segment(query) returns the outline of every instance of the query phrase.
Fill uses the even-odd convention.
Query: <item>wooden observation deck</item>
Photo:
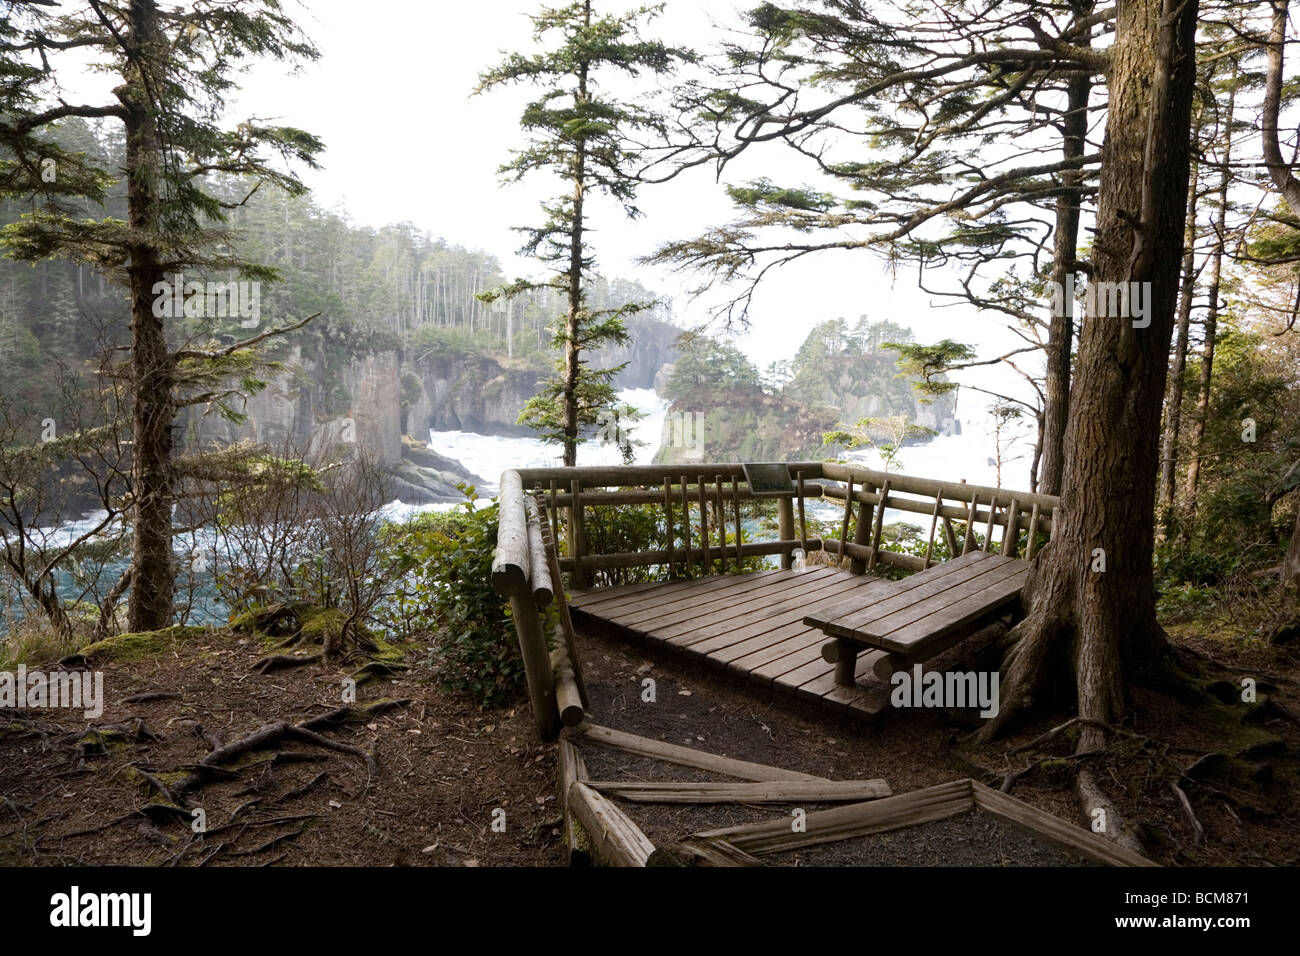
[[[866,717],[888,707],[889,677],[990,628],[1005,629],[1016,617],[1028,562],[1051,536],[1057,497],[901,475],[823,461],[772,465],[690,464],[612,468],[555,468],[508,471],[502,475],[500,524],[492,577],[498,592],[510,598],[538,727],[547,738],[582,720],[586,701],[573,636],[575,625],[646,644],[769,688]],[[608,535],[610,509],[637,510],[643,531],[652,516],[656,548],[598,554],[590,542]],[[919,517],[929,533],[924,554],[901,553],[881,543],[886,510]],[[807,501],[818,498],[834,502],[838,536],[808,537]],[[538,612],[554,601],[559,605],[561,629],[554,651],[548,650]],[[764,515],[774,509],[776,536],[763,541]],[[776,567],[755,570],[757,557],[775,558]],[[878,572],[901,568],[911,575],[883,577]],[[797,550],[814,560],[801,568]]]

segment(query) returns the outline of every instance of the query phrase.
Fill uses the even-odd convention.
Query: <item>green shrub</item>
[[[667,546],[667,527],[662,504],[604,506],[584,509],[584,530],[588,554],[640,553],[666,550]],[[669,565],[662,565],[596,569],[592,575],[593,587],[609,587],[642,582],[665,581],[670,578]],[[722,562],[716,557],[718,544],[718,520],[714,492],[709,494],[709,541],[714,557],[707,573],[723,574]],[[691,516],[692,574],[701,574],[699,554],[701,538],[697,495],[691,497]],[[737,565],[733,555],[728,552],[727,572],[738,573],[760,570],[767,566],[764,557],[747,557]],[[673,503],[673,543],[676,548],[682,547],[685,535],[680,498],[675,495]],[[734,518],[730,499],[724,497],[724,510],[726,517],[726,541],[732,548],[735,544]],[[627,487],[622,491],[639,491],[643,488]]]
[[[422,514],[404,524],[385,527],[387,573],[395,583],[391,594],[376,616],[385,629],[403,634],[426,632],[432,639],[432,655],[441,683],[450,690],[466,694],[483,707],[503,707],[516,701],[524,682],[524,672],[507,603],[491,587],[491,567],[496,538],[499,509],[496,502],[482,509],[474,506],[474,488],[461,486],[469,500],[453,511]]]
[[[1180,586],[1170,586],[1162,589],[1158,597],[1157,607],[1158,615],[1162,621],[1171,622],[1201,619],[1214,612],[1223,596],[1217,589],[1209,587],[1197,587],[1187,583]]]
[[[1166,590],[1178,588],[1188,585],[1199,588],[1221,584],[1233,570],[1238,560],[1234,556],[1220,552],[1176,543],[1169,543],[1157,547],[1155,557],[1155,572],[1158,586]]]

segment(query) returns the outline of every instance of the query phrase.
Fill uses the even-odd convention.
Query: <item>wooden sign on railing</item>
[[[795,491],[788,464],[783,463],[743,463],[743,468],[745,479],[754,497],[791,497]]]

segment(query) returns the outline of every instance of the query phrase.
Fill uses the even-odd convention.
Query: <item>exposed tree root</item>
[[[267,750],[273,751],[265,760],[257,762],[268,768],[280,764],[318,762],[328,757],[308,751],[279,749],[287,741],[297,741],[325,750],[359,758],[367,768],[367,779],[362,791],[369,789],[378,774],[378,764],[374,753],[357,746],[329,738],[318,732],[369,720],[392,709],[409,704],[409,700],[380,700],[361,706],[339,708],[295,724],[283,720],[268,724],[233,742],[215,746],[199,763],[188,766],[183,777],[165,780],[157,773],[132,764],[128,769],[155,793],[161,802],[149,804],[143,809],[148,815],[159,818],[187,814],[189,809],[185,797],[210,782],[240,779],[241,773],[225,765],[255,752]],[[303,788],[284,797],[297,796],[317,785],[326,775],[321,773]],[[259,796],[235,811],[232,820],[244,809],[262,800]],[[265,789],[265,782],[253,789]],[[201,732],[201,725],[196,725],[195,732]]]
[[[178,808],[181,807],[181,803],[166,784],[153,774],[136,765],[133,770],[148,783],[168,804]]]
[[[1050,762],[1057,761],[1064,761],[1075,762],[1105,755],[1108,751],[1102,750],[1093,750],[1082,753],[1078,752],[1060,757],[1045,757],[1031,762],[1019,770],[1006,773],[1003,777],[999,786],[1001,792],[1009,794],[1017,782]]]
[[[375,660],[369,662],[355,672],[351,676],[359,685],[371,681],[393,677],[410,670],[410,665],[401,662],[391,661]]]
[[[1106,722],[1083,717],[1074,717],[1055,727],[1031,741],[1012,750],[1012,755],[1036,749],[1060,736],[1065,731],[1074,726],[1091,726],[1106,730],[1113,735],[1118,735],[1121,731]]]
[[[301,741],[312,745],[357,757],[364,761],[368,771],[368,782],[373,780],[379,770],[373,754],[353,745],[333,740],[304,727],[283,720],[262,727],[242,739],[233,742],[211,753],[201,761],[201,766],[219,766],[251,752],[271,748],[286,739]]]
[[[1097,783],[1091,771],[1080,767],[1076,779],[1077,791],[1086,824],[1096,832],[1100,832],[1114,842],[1134,852],[1145,855],[1147,851],[1108,796]]]
[[[318,663],[324,659],[324,654],[318,653],[307,655],[272,655],[262,658],[253,665],[251,669],[262,674]]]
[[[181,699],[181,694],[175,692],[161,691],[152,691],[134,694],[123,698],[122,702],[130,704],[154,702],[168,700],[176,700]]]
[[[1235,803],[1235,798],[1201,780],[1205,772],[1226,758],[1223,754],[1214,752],[1201,755],[1184,769],[1169,754],[1182,749],[1100,720],[1075,716],[1009,751],[1009,755],[1038,752],[1073,728],[1110,739],[1106,744],[1085,749],[1083,732],[1073,753],[1062,755],[1050,755],[1030,760],[1023,768],[1003,773],[1000,789],[1008,794],[1016,783],[1045,765],[1066,763],[1074,767],[1076,788],[1083,814],[1084,824],[1134,852],[1146,853],[1135,830],[1126,821],[1098,781],[1099,770],[1093,764],[1098,758],[1111,757],[1139,758],[1151,762],[1156,773],[1169,776],[1164,784],[1175,797],[1188,823],[1194,846],[1203,846],[1205,839],[1205,830],[1195,812],[1185,784],[1194,784],[1210,794]]]
[[[1203,827],[1196,815],[1186,794],[1176,781],[1170,781],[1169,785],[1178,800],[1183,811],[1193,831],[1193,842],[1195,846],[1201,846],[1204,842],[1205,836]]]
[[[299,722],[298,726],[310,730],[331,729],[351,723],[368,722],[374,718],[394,709],[407,706],[411,703],[410,699],[390,699],[386,698],[363,705],[345,706],[315,717]]]
[[[323,771],[305,784],[281,795],[277,798],[277,802],[287,800],[294,799],[302,796],[309,792],[321,783],[329,779],[329,774]]]
[[[254,848],[245,850],[233,850],[227,855],[235,857],[245,857],[254,856],[276,847],[286,841],[296,839],[304,834],[313,821],[320,818],[313,814],[309,819],[304,820],[297,829],[277,836]]]

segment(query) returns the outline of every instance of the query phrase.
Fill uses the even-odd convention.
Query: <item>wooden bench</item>
[[[831,638],[821,647],[823,659],[836,665],[836,683],[853,686],[858,653],[865,648],[882,652],[872,666],[874,674],[886,683],[893,673],[934,656],[970,635],[975,628],[1011,610],[1018,613],[1020,596],[1029,566],[1028,561],[977,551],[935,566],[863,595],[827,603],[807,613],[803,620],[806,625],[819,628]]]

